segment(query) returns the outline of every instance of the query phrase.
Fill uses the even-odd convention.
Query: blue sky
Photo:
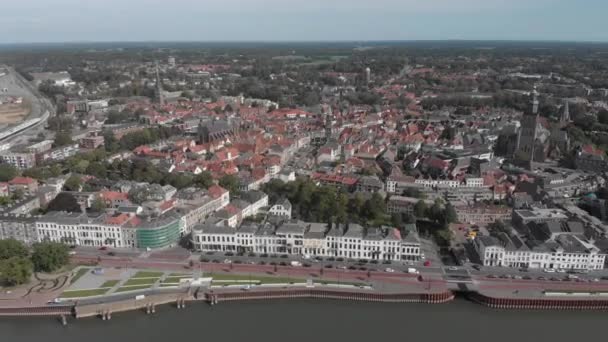
[[[608,41],[608,0],[2,0],[0,15],[0,43],[91,41],[253,41],[351,40],[441,40],[446,39],[497,40],[555,40]]]

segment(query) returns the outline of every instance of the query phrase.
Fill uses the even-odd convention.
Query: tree
[[[426,216],[427,214],[428,208],[426,202],[422,200],[420,200],[415,204],[414,209],[414,213],[417,218],[422,218]]]
[[[75,197],[68,193],[62,192],[55,197],[47,206],[47,211],[58,211],[77,212],[81,212],[82,210]]]
[[[13,179],[14,178],[18,175],[18,170],[13,166],[9,164],[0,164],[0,182],[6,182]]]
[[[13,239],[6,239],[4,240],[0,240],[0,261],[8,259],[14,257],[27,257],[29,253],[27,249],[23,243],[17,240]]]
[[[65,190],[70,191],[79,191],[82,186],[82,182],[80,177],[76,175],[71,175],[66,181],[64,185]]]
[[[0,261],[0,283],[4,286],[14,286],[26,283],[30,280],[33,272],[33,267],[32,263],[28,258],[15,256],[5,260]]]
[[[391,222],[394,227],[400,228],[403,224],[403,218],[401,214],[399,213],[393,213],[391,216]]]
[[[91,206],[91,210],[94,212],[103,212],[106,208],[106,204],[100,197],[96,197],[92,203]]]
[[[225,189],[229,191],[231,196],[235,195],[239,193],[239,182],[238,178],[233,175],[224,175],[219,181],[219,185]]]
[[[209,188],[213,183],[213,179],[211,174],[207,171],[203,171],[203,172],[195,176],[193,180],[194,185],[197,187],[205,189]]]
[[[69,132],[65,132],[64,131],[56,133],[53,145],[56,147],[59,147],[68,145],[73,144],[73,141]]]
[[[67,246],[61,243],[53,242],[41,242],[33,245],[32,262],[36,271],[49,272],[53,272],[66,265],[69,260],[69,250]]]
[[[458,217],[456,212],[452,204],[448,202],[445,207],[445,211],[444,215],[445,221],[446,224],[453,223],[458,221]]]
[[[133,203],[140,204],[147,200],[148,199],[150,195],[150,191],[148,187],[146,186],[138,186],[140,187],[135,187],[130,190],[128,194],[129,198]]]
[[[603,124],[608,124],[608,110],[603,109],[598,112],[597,117],[598,121]]]
[[[193,184],[193,177],[188,174],[182,173],[172,173],[167,176],[166,182],[178,189],[181,189],[189,187]]]

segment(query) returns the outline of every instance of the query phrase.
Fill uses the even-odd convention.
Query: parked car
[[[387,268],[386,267],[385,272],[392,273],[396,272],[395,271],[395,270],[391,268]]]

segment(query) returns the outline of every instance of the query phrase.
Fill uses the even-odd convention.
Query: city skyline
[[[608,41],[608,26],[602,19],[602,13],[608,12],[608,4],[598,0],[573,1],[565,0],[539,0],[532,3],[520,0],[509,1],[495,0],[467,0],[461,1],[435,0],[422,3],[411,0],[346,1],[336,0],[329,3],[317,0],[296,4],[275,0],[250,1],[238,0],[207,0],[201,3],[190,0],[176,0],[170,3],[153,0],[131,0],[126,3],[115,0],[86,4],[73,0],[57,0],[51,7],[39,0],[6,4],[0,18],[5,25],[5,32],[11,33],[0,38],[0,43],[25,43],[135,41],[352,41],[391,40],[546,40],[569,41]]]

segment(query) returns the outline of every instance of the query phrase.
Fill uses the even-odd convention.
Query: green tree
[[[140,187],[135,187],[130,190],[128,194],[129,198],[133,203],[140,204],[146,201],[150,196],[150,191],[148,187],[146,186],[138,186]]]
[[[64,185],[65,190],[70,191],[79,191],[82,186],[82,181],[80,177],[76,175],[71,175],[66,181]]]
[[[103,212],[106,208],[107,207],[106,204],[100,197],[96,197],[93,201],[91,205],[91,210],[95,212]]]
[[[377,221],[383,218],[386,212],[386,207],[385,202],[381,196],[377,193],[374,193],[371,198],[366,201],[363,210],[363,216],[367,219],[371,221]]]
[[[205,189],[209,188],[213,183],[213,178],[210,172],[207,171],[203,171],[203,172],[195,176],[193,180],[194,186]]]
[[[13,179],[14,178],[18,175],[18,171],[14,166],[7,164],[0,164],[0,182],[6,182]]]
[[[598,112],[597,117],[598,121],[603,124],[608,124],[608,110],[603,109]]]
[[[49,272],[55,271],[66,265],[69,260],[69,251],[67,246],[63,244],[55,242],[41,242],[33,245],[32,262],[36,271]]]
[[[445,207],[445,213],[444,215],[446,224],[458,222],[458,217],[456,212],[455,209],[452,204],[448,202]]]
[[[5,286],[14,286],[26,283],[30,280],[33,272],[33,267],[32,263],[28,258],[15,256],[4,260],[0,261],[0,283]]]
[[[47,207],[47,211],[56,211],[77,212],[81,212],[82,208],[81,207],[74,196],[68,193],[62,192],[55,197],[52,201],[50,201]]]
[[[55,147],[59,147],[68,145],[73,144],[73,140],[72,140],[70,132],[67,132],[63,131],[62,132],[58,132],[55,136],[54,143],[53,143]]]
[[[239,182],[238,178],[233,175],[224,175],[219,181],[219,185],[230,192],[230,195],[233,196],[239,193]]]
[[[103,163],[99,162],[91,162],[86,169],[86,173],[90,175],[94,176],[98,178],[106,178],[107,174],[107,169],[105,165]]]
[[[414,214],[417,218],[421,218],[426,217],[428,209],[426,202],[422,200],[420,200],[415,204],[414,209]]]
[[[5,260],[14,257],[27,257],[29,253],[27,249],[23,243],[17,240],[13,239],[5,239],[0,241],[0,260]]]
[[[181,189],[186,188],[192,186],[193,182],[193,178],[194,177],[189,174],[183,173],[170,173],[166,178],[166,182],[178,189]]]

